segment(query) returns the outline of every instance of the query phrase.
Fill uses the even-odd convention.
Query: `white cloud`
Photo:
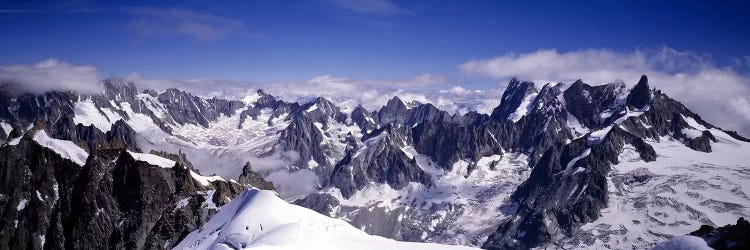
[[[241,29],[244,25],[242,21],[195,11],[180,9],[165,9],[149,8],[147,9],[138,9],[129,11],[133,14],[133,18],[127,25],[128,30],[134,34],[143,37],[185,36],[195,39],[200,42],[211,42],[229,37],[234,33]]]
[[[74,65],[55,59],[47,59],[32,65],[0,65],[0,82],[10,82],[15,83],[23,90],[37,94],[55,90],[73,90],[86,93],[97,93],[102,90],[100,82],[101,78],[97,68],[90,66],[80,66]]]
[[[133,73],[123,79],[134,82],[140,89],[153,89],[161,91],[167,88],[178,88],[196,95],[206,97],[219,97],[238,100],[253,93],[257,89],[263,89],[268,93],[285,100],[303,103],[312,101],[317,97],[324,97],[345,108],[352,108],[359,104],[371,111],[379,109],[395,96],[407,102],[416,101],[422,103],[430,103],[441,109],[449,112],[462,114],[471,111],[478,111],[482,113],[490,113],[499,103],[503,89],[477,90],[469,90],[459,86],[448,87],[446,78],[433,74],[423,74],[411,78],[391,80],[359,80],[336,77],[328,75],[318,76],[303,82],[252,83],[203,79],[169,80],[152,79]],[[449,88],[443,90],[435,89],[442,86]]]
[[[730,100],[730,103],[735,107],[738,112],[744,116],[744,118],[750,120],[750,100],[749,102],[747,98],[735,98]]]
[[[495,58],[467,62],[459,66],[462,72],[469,75],[506,79],[513,76],[517,76],[523,79],[541,82],[558,81],[569,82],[579,79],[591,84],[599,84],[613,82],[620,78],[629,84],[634,84],[642,74],[648,75],[651,86],[663,90],[669,95],[680,101],[707,120],[718,126],[733,130],[739,130],[746,135],[750,134],[750,118],[746,104],[750,95],[750,78],[732,68],[721,68],[714,65],[709,56],[687,51],[677,51],[667,47],[654,51],[636,50],[632,52],[619,52],[603,49],[592,49],[563,53],[553,50],[544,50],[523,54],[510,54]]]
[[[458,95],[461,95],[466,94],[471,92],[467,90],[460,86],[454,86],[454,87],[448,90],[441,90],[438,92],[443,93],[450,93]]]
[[[284,198],[299,197],[306,195],[316,190],[319,184],[317,175],[312,171],[308,169],[292,169],[291,167],[295,162],[299,160],[299,154],[295,151],[286,151],[282,152],[276,151],[272,154],[261,158],[250,157],[249,161],[252,165],[254,171],[261,173],[266,173],[265,179],[274,183],[274,186],[279,194]]]
[[[157,79],[141,75],[140,73],[134,72],[122,78],[123,81],[132,82],[137,86],[139,90],[150,89],[160,92],[168,88],[176,88],[180,90],[185,91],[198,96],[210,98],[213,97],[219,97],[236,98],[248,95],[254,90],[253,87],[260,86],[258,84],[247,82],[220,80],[216,80],[208,78],[180,79]]]
[[[260,85],[268,92],[285,100],[305,102],[310,101],[316,97],[321,96],[340,104],[351,105],[360,104],[368,110],[376,110],[383,106],[392,98],[396,96],[408,103],[414,101],[422,103],[430,103],[441,109],[454,113],[463,113],[476,110],[481,112],[488,113],[499,104],[501,90],[467,90],[460,87],[454,87],[448,90],[441,90],[424,88],[445,85],[445,79],[432,74],[425,74],[410,79],[402,80],[355,80],[335,77],[327,75],[316,77],[306,82],[276,83]],[[413,80],[426,78],[434,79],[429,81]],[[438,81],[433,81],[436,78],[442,79]]]
[[[318,178],[314,172],[308,169],[300,169],[300,170],[289,172],[286,170],[281,170],[271,173],[263,179],[273,182],[274,186],[279,194],[283,197],[288,199],[292,199],[305,196],[318,189]]]
[[[328,2],[337,7],[350,10],[356,13],[361,14],[395,15],[408,14],[413,13],[400,7],[388,0],[329,0]]]
[[[404,87],[414,87],[421,86],[419,87],[429,86],[442,85],[447,82],[446,78],[440,75],[426,73],[428,74],[423,74],[410,79],[402,80],[398,80],[387,82],[386,83]]]

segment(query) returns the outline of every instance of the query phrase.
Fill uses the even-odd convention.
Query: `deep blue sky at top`
[[[208,78],[250,81],[299,81],[325,74],[356,79],[389,79],[406,78],[425,73],[458,74],[457,65],[471,60],[491,58],[509,53],[525,53],[543,49],[556,49],[562,52],[591,48],[603,48],[626,52],[641,48],[656,48],[665,45],[675,49],[709,53],[719,66],[750,54],[750,4],[746,1],[405,1],[393,1],[395,8],[375,9],[360,8],[335,1],[270,1],[177,1],[180,3],[146,2],[18,2],[0,1],[0,64],[28,64],[52,57],[78,65],[93,65],[104,74],[122,76],[135,71],[153,78]],[[235,25],[217,38],[202,39],[176,32],[157,33],[171,27],[133,27],[133,23],[143,19],[144,12],[156,15],[147,18],[158,19],[158,12],[166,10],[178,10],[218,18],[220,25]]]

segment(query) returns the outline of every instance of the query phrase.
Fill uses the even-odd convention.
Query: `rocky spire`
[[[635,108],[640,109],[644,108],[649,102],[651,98],[650,88],[648,84],[648,79],[646,75],[642,75],[639,81],[631,91],[627,98],[627,105]]]
[[[251,186],[263,190],[275,190],[272,182],[267,181],[259,174],[253,171],[251,164],[248,161],[243,168],[242,174],[239,177],[239,183],[245,186]]]

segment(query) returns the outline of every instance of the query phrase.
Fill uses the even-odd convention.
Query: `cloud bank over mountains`
[[[29,65],[0,65],[0,82],[9,82],[16,83],[24,90],[33,93],[42,93],[53,90],[75,90],[83,92],[96,93],[102,91],[100,82],[101,78],[97,69],[92,66],[80,66],[74,65],[54,59],[48,59],[37,63]]]
[[[630,52],[618,52],[605,49],[591,49],[569,52],[559,52],[555,50],[543,50],[522,54],[509,54],[498,57],[466,62],[458,66],[459,71],[470,78],[488,78],[500,83],[483,89],[469,89],[453,84],[451,79],[440,74],[425,74],[403,79],[351,79],[327,75],[321,75],[305,81],[260,83],[217,80],[208,78],[198,79],[153,79],[134,73],[125,76],[122,80],[135,82],[139,87],[160,90],[174,87],[202,96],[216,96],[235,99],[240,99],[258,89],[263,89],[272,94],[291,101],[305,102],[321,96],[352,107],[359,104],[370,110],[378,109],[395,95],[407,102],[431,103],[444,110],[461,114],[471,111],[488,113],[499,104],[501,95],[509,78],[514,76],[526,80],[531,80],[540,85],[549,82],[570,82],[580,79],[589,84],[603,84],[622,80],[628,84],[635,84],[642,74],[648,75],[652,86],[661,89],[710,121],[730,130],[737,130],[746,135],[750,135],[750,77],[745,69],[750,69],[750,58],[738,59],[737,65],[720,67],[712,62],[710,56],[664,47],[658,50],[637,50]],[[95,67],[73,65],[53,58],[32,65],[0,65],[0,80],[19,83],[26,90],[34,93],[70,89],[87,92],[101,91],[101,74]]]

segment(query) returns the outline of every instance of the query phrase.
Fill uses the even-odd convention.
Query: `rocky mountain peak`
[[[398,138],[394,138],[388,133],[381,131],[378,135],[368,139],[365,142],[365,146],[356,152],[349,151],[342,161],[338,163],[331,174],[330,185],[339,188],[343,196],[347,198],[351,197],[356,191],[364,188],[372,182],[384,184],[388,184],[392,189],[402,189],[412,182],[420,183],[428,186],[432,184],[432,180],[429,174],[425,173],[417,164],[415,160],[404,153],[399,144],[401,143]]]
[[[388,101],[386,105],[382,107],[378,113],[378,118],[379,124],[395,123],[399,123],[401,124],[405,123],[409,116],[408,108],[402,100],[396,96]]]
[[[643,109],[650,101],[652,97],[650,88],[648,83],[648,79],[646,75],[642,75],[639,81],[633,88],[627,98],[627,105],[633,107],[637,109]]]
[[[526,108],[524,105],[528,106],[531,102],[534,95],[538,92],[533,82],[520,81],[516,78],[512,78],[502,96],[500,105],[494,109],[491,115],[492,119],[509,119],[513,113],[520,108]]]
[[[372,114],[363,107],[361,105],[357,105],[351,114],[351,118],[354,123],[361,128],[363,134],[376,128],[375,120],[373,118]]]
[[[104,89],[104,93],[108,100],[112,100],[116,102],[124,101],[131,102],[135,102],[136,98],[135,97],[138,93],[136,86],[133,82],[126,82],[119,80],[107,79],[102,82]]]
[[[317,97],[314,102],[305,105],[302,107],[307,109],[308,114],[314,116],[321,116],[319,117],[314,117],[312,119],[322,123],[326,123],[328,117],[339,120],[343,120],[344,117],[339,116],[345,116],[344,114],[340,114],[340,109],[330,101],[323,97]]]
[[[398,97],[399,96],[395,96],[389,100],[383,108],[387,110],[404,110],[408,109],[405,102]]]

